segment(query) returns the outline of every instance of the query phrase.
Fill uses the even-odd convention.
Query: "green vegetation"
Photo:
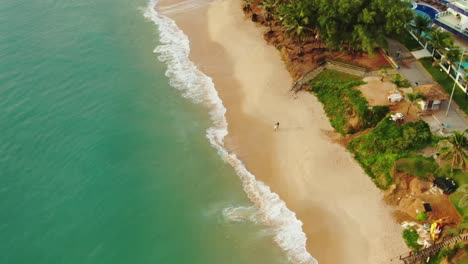
[[[456,191],[450,195],[450,199],[452,203],[455,207],[460,213],[463,218],[463,222],[460,226],[464,228],[468,228],[468,172],[460,169],[454,169],[449,159],[449,162],[440,168],[436,172],[438,176],[448,178],[452,178],[456,182],[458,187]],[[462,142],[466,141],[466,138],[459,138],[460,135],[456,134],[452,137],[452,141],[457,142]],[[448,140],[443,140],[437,144],[438,146],[442,144]],[[453,152],[454,148],[453,144],[450,149],[446,150]],[[453,157],[448,156],[453,162]],[[465,143],[465,149],[467,143]],[[458,156],[459,154],[454,153]],[[450,146],[450,143],[447,145]]]
[[[311,27],[311,15],[309,12],[314,9],[312,1],[294,1],[294,2],[285,4],[281,4],[278,6],[276,15],[277,15],[283,28],[288,35],[293,37],[297,40],[303,41],[305,37],[316,32]],[[273,2],[272,0],[270,1],[262,1],[265,2]]]
[[[430,29],[431,20],[427,17],[419,16],[420,15],[415,15],[413,20],[411,24],[410,22],[409,25],[415,32],[416,30],[416,35],[420,38],[422,34],[422,32],[428,32]]]
[[[359,90],[353,88],[364,83],[357,77],[335,71],[325,70],[314,79],[311,84],[311,91],[314,92],[322,103],[325,111],[333,127],[341,134],[351,134],[376,125],[389,111],[388,107],[384,106],[369,107],[367,101]]]
[[[440,264],[442,260],[442,257],[438,254],[436,255],[431,257],[429,261],[429,262],[426,263],[430,264]]]
[[[451,136],[439,142],[438,146],[438,150],[440,153],[440,159],[447,159],[451,161],[451,173],[456,168],[465,169],[468,164],[468,155],[466,150],[468,147],[468,139],[464,136],[468,132],[468,129],[462,132],[457,131],[453,131]]]
[[[401,75],[397,74],[392,76],[392,82],[398,86],[396,87],[410,87],[411,85],[411,83],[407,80],[401,77]]]
[[[408,106],[407,113],[406,113],[408,116],[411,107],[412,107],[415,102],[421,99],[424,99],[425,97],[424,95],[420,93],[412,92],[407,94],[407,99],[409,100],[410,104]]]
[[[460,61],[461,50],[459,49],[450,49],[450,50],[445,52],[445,59],[444,59],[449,65],[448,71],[450,72],[450,70],[459,59]]]
[[[325,81],[332,80],[338,82],[343,82],[360,81],[363,79],[357,76],[341,72],[327,69],[328,70],[325,70],[314,78],[312,82],[319,81]]]
[[[403,235],[402,235],[405,242],[408,247],[413,250],[419,250],[421,247],[422,246],[417,243],[419,236],[415,230],[408,228],[403,231]]]
[[[458,188],[454,193],[450,194],[450,199],[452,203],[455,207],[460,213],[463,218],[462,228],[468,228],[468,171],[455,170],[454,172],[450,172],[450,166],[448,165],[441,168],[441,175],[445,174],[447,175],[451,175],[457,184]]]
[[[419,121],[415,123],[407,123],[399,125],[385,117],[370,133],[357,137],[351,141],[348,147],[355,155],[355,157],[363,167],[366,172],[377,186],[382,189],[386,189],[392,184],[393,180],[391,174],[392,169],[396,160],[406,156],[412,151],[420,149],[432,143],[432,135],[429,126],[423,121]]]
[[[412,18],[413,14],[407,7],[407,3],[403,1],[381,0],[360,1],[358,0],[339,0],[335,1],[323,0],[315,0],[318,11],[314,14],[317,18],[317,23],[321,36],[329,46],[334,47],[343,48],[343,43],[348,43],[349,49],[360,50],[365,50],[371,53],[376,45],[383,45],[386,41],[384,36],[394,33],[400,33],[404,31],[404,27],[408,21]],[[311,0],[302,0],[306,2]]]
[[[430,38],[429,43],[435,48],[442,51],[446,48],[444,47],[449,47],[453,46],[453,41],[449,32],[442,29],[438,27],[434,27],[429,33],[430,34]]]
[[[297,40],[301,40],[308,36],[314,36],[318,33],[321,39],[328,47],[336,49],[363,50],[372,53],[377,45],[383,46],[386,42],[385,37],[391,34],[399,34],[404,31],[405,24],[414,16],[405,1],[381,0],[370,0],[366,1],[356,0],[338,0],[334,1],[324,0],[300,0],[292,1],[264,0],[260,2],[271,2],[262,6],[272,6],[270,13],[280,24],[287,33]]]
[[[416,220],[419,221],[423,221],[427,220],[428,217],[425,211],[420,211],[416,216]]]
[[[459,251],[461,249],[467,250],[467,246],[464,246],[463,243],[457,243],[453,248],[449,247],[445,247],[440,250],[438,254],[432,257],[431,258],[428,263],[431,264],[439,264],[441,263],[443,259],[445,259],[449,262],[446,263],[455,263],[453,262],[452,261],[455,256]],[[467,260],[459,260],[462,262],[458,262],[456,263],[463,264],[468,264]]]
[[[400,33],[392,37],[394,38],[400,42],[411,51],[420,50],[422,47],[416,39],[406,30],[405,30]]]
[[[426,69],[432,76],[444,89],[449,95],[452,91],[454,81],[449,77],[448,77],[446,72],[442,70],[439,66],[433,66],[432,63],[433,63],[432,58],[424,58],[420,60]],[[464,112],[468,114],[468,98],[463,92],[460,88],[456,87],[454,94],[453,99]]]
[[[440,264],[443,259],[449,254],[450,248],[449,250],[446,246],[445,248],[443,248],[435,255],[431,257],[428,263],[431,264]]]
[[[395,166],[396,171],[400,172],[404,172],[410,175],[414,175],[414,176],[426,179],[435,174],[436,169],[437,170],[438,166],[436,162],[433,158],[429,158],[417,155],[411,155],[407,157],[400,159],[396,161]]]

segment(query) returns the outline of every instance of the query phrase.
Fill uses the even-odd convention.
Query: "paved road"
[[[424,84],[437,83],[418,60],[416,60],[409,50],[403,45],[396,40],[388,39],[389,49],[389,55],[400,67],[398,70],[401,76],[410,81],[413,86],[415,86],[417,82],[420,85]],[[421,118],[430,125],[432,131],[447,135],[452,131],[457,130],[462,131],[468,128],[468,117],[458,106],[453,100],[448,115],[446,116],[448,101],[443,102],[439,111],[434,111],[432,115],[424,116]]]

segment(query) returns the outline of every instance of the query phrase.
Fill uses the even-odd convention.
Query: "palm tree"
[[[310,27],[309,22],[310,24],[309,16],[307,13],[308,10],[307,5],[310,4],[306,1],[299,1],[295,2],[291,2],[287,4],[280,5],[278,9],[278,13],[279,19],[283,28],[287,34],[291,36],[297,40],[304,40],[308,33],[314,32],[314,30]]]
[[[450,35],[447,31],[443,31],[439,28],[433,28],[430,32],[430,44],[436,49],[442,50],[446,47],[452,46],[453,44],[453,40],[452,40]]]
[[[424,99],[426,97],[423,94],[414,92],[412,93],[407,94],[407,97],[410,102],[410,103],[407,110],[407,116],[409,113],[409,111],[411,107],[414,103],[415,102],[420,99]]]
[[[448,70],[450,76],[450,71],[457,59],[459,60],[460,58],[461,52],[459,48],[455,47],[453,48],[449,48],[451,49],[446,52],[446,59],[449,64],[449,67]],[[461,63],[460,61],[459,63]]]
[[[452,173],[455,166],[462,169],[466,168],[468,164],[468,154],[466,148],[468,148],[468,140],[465,134],[468,133],[468,129],[462,132],[458,131],[453,131],[451,136],[448,138],[439,142],[438,147],[439,145],[440,159],[451,159],[451,171]]]
[[[429,18],[417,15],[416,14],[413,21],[410,25],[412,28],[417,31],[416,32],[419,39],[420,38],[423,31],[426,32],[428,32],[430,28],[429,24],[430,26],[431,21]]]

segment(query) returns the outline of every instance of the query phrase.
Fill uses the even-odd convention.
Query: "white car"
[[[396,121],[402,120],[404,119],[404,115],[403,114],[398,112],[399,113],[392,114],[390,115],[390,119],[393,121],[398,122]]]
[[[391,102],[400,102],[403,98],[403,96],[399,93],[393,93],[388,96],[388,101]]]

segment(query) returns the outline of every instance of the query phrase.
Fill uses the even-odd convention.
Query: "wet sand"
[[[390,263],[390,259],[407,251],[401,236],[401,227],[391,218],[391,209],[382,202],[382,194],[345,149],[331,140],[330,135],[334,134],[320,103],[312,94],[303,92],[294,97],[289,92],[292,81],[276,49],[263,41],[262,29],[245,19],[241,11],[241,0],[218,0],[209,5],[195,8],[181,8],[168,14],[188,36],[190,40],[192,61],[206,74],[212,78],[227,110],[227,118],[229,125],[229,134],[226,139],[227,149],[237,154],[251,172],[280,196],[303,223],[303,229],[308,238],[307,249],[321,264],[356,263]],[[181,1],[162,1],[161,6],[173,4]],[[281,122],[278,131],[272,131],[275,122]]]

